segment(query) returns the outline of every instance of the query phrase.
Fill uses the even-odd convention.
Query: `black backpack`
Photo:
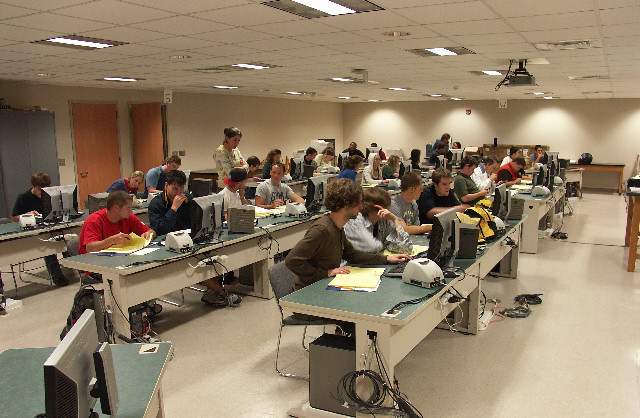
[[[579,159],[578,162],[578,164],[582,165],[586,165],[591,164],[593,160],[593,156],[589,153],[583,153]]]
[[[94,294],[96,293],[103,294],[103,290],[96,290],[92,285],[86,285],[81,287],[74,297],[73,304],[65,326],[60,335],[60,339],[62,340],[70,330],[86,309],[90,309],[95,310],[94,303]]]

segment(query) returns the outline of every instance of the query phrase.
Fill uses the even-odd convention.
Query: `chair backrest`
[[[70,256],[75,256],[79,255],[79,247],[80,243],[79,238],[80,237],[76,236],[75,237],[68,241],[67,242],[67,252],[68,252]]]
[[[296,275],[287,268],[284,262],[280,262],[269,269],[268,273],[270,284],[277,300],[289,294],[291,291]]]

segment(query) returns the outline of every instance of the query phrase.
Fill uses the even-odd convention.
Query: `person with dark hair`
[[[139,185],[143,183],[144,179],[144,174],[140,171],[135,171],[127,178],[119,179],[114,181],[105,192],[109,193],[116,190],[122,190],[132,194],[137,197],[137,193]]]
[[[435,148],[435,149],[431,155],[429,161],[430,164],[437,164],[438,160],[439,155],[445,155],[445,164],[446,166],[447,159],[445,153],[446,155],[447,146],[445,142],[438,142],[438,143]]]
[[[354,264],[366,264],[375,265],[397,263],[412,258],[406,254],[398,254],[387,256],[376,254],[370,254],[355,249],[346,237],[344,230],[345,224],[351,219],[355,219],[363,208],[362,202],[363,194],[361,186],[354,182],[347,179],[340,179],[329,184],[326,192],[325,205],[330,212],[323,215],[306,231],[305,235],[293,248],[285,259],[285,264],[296,276],[292,290],[295,291],[325,278],[350,272],[347,267],[340,267],[341,259]]]
[[[454,181],[454,189],[455,193],[461,202],[473,206],[485,197],[490,192],[486,189],[479,189],[478,187],[471,177],[478,164],[475,158],[466,155],[461,161],[459,170]]]
[[[279,163],[281,158],[281,150],[277,149],[271,149],[268,154],[263,165],[263,174],[262,179],[270,179],[271,166],[275,163]]]
[[[497,182],[499,183],[503,182],[506,183],[507,187],[520,182],[522,180],[520,172],[526,164],[526,162],[524,158],[520,156],[517,156],[510,162],[500,167],[497,173]]]
[[[455,143],[454,141],[451,148],[454,149],[461,149],[461,143],[459,141],[455,141]]]
[[[219,182],[230,176],[228,175],[233,168],[242,168],[247,170],[248,165],[242,156],[238,147],[243,134],[241,132],[237,127],[224,128],[224,138],[223,142],[216,150],[213,157],[216,164],[216,168],[218,172],[218,178]]]
[[[151,169],[147,173],[145,179],[145,190],[142,197],[147,198],[149,193],[158,193],[163,191],[166,180],[166,173],[173,170],[178,170],[181,165],[181,158],[176,155],[172,155],[164,161],[162,165]]]
[[[353,156],[347,157],[345,161],[343,170],[338,174],[337,179],[345,178],[350,179],[355,182],[356,180],[357,171],[360,169],[363,159],[360,155],[354,155]]]
[[[501,167],[502,167],[512,161],[517,157],[519,157],[522,155],[522,151],[520,147],[515,146],[511,146],[509,150],[509,155],[505,156],[501,163]]]
[[[548,156],[541,145],[535,145],[534,149],[534,153],[529,156],[533,165],[537,163],[543,164],[547,164],[548,160]]]
[[[492,184],[496,182],[497,176],[497,171],[500,167],[499,162],[495,157],[488,156],[485,160],[483,167],[478,166],[474,171],[471,177],[476,184],[479,189],[490,189]]]
[[[79,239],[79,254],[98,251],[108,248],[113,245],[118,245],[126,243],[130,238],[129,234],[132,232],[146,239],[151,239],[156,235],[154,230],[150,228],[139,220],[132,212],[132,205],[133,197],[120,189],[109,194],[107,198],[107,207],[91,214],[84,222],[81,231]]]
[[[312,147],[308,147],[305,152],[305,156],[303,158],[303,164],[307,166],[312,166],[314,171],[317,171],[318,165],[315,159],[318,153],[316,149]]]
[[[410,154],[411,166],[412,170],[421,170],[420,162],[421,152],[419,149],[412,149]]]
[[[318,167],[322,169],[326,169],[333,166],[333,162],[335,155],[335,150],[331,147],[326,147],[321,154],[317,156],[315,160]]]
[[[438,139],[434,142],[433,146],[433,150],[435,150],[437,148],[437,144],[441,142],[444,142],[445,144],[445,148],[448,148],[449,142],[451,138],[451,135],[448,133],[443,133],[440,139]]]
[[[454,206],[458,212],[462,212],[470,206],[466,204],[461,204],[454,194],[451,188],[452,176],[450,172],[444,168],[437,168],[433,173],[431,178],[432,184],[424,188],[417,202],[419,210],[420,222],[423,224],[432,223],[435,215]]]
[[[51,186],[51,178],[47,173],[41,172],[35,172],[31,178],[31,188],[22,193],[17,196],[12,212],[11,221],[18,222],[20,215],[27,214],[40,215],[44,210],[42,199],[42,188]],[[49,275],[56,286],[66,286],[69,282],[62,272],[56,253],[44,257],[44,261]]]
[[[304,199],[297,195],[288,185],[281,183],[281,180],[284,174],[284,165],[281,163],[273,163],[269,179],[259,184],[256,190],[255,201],[255,205],[267,209],[272,209],[285,204],[286,200],[288,199],[294,202],[305,203]]]
[[[386,166],[385,164],[382,171],[383,179],[397,179],[399,176],[400,162],[400,158],[396,155],[392,155],[388,158]]]
[[[403,175],[401,182],[401,193],[394,195],[391,199],[390,210],[398,219],[404,230],[410,235],[430,232],[432,228],[432,224],[421,224],[419,214],[419,209],[416,200],[420,197],[422,190],[422,178],[417,172],[411,172]]]
[[[248,176],[246,170],[243,168],[235,167],[230,171],[229,176],[224,179],[223,181],[226,186],[217,194],[223,196],[224,201],[225,215],[227,209],[230,207],[235,207],[245,205],[249,205],[244,197],[245,193],[245,186],[248,180]]]
[[[343,151],[343,153],[349,153],[349,156],[353,156],[355,155],[360,156],[364,161],[365,157],[364,155],[358,148],[357,150],[357,146],[356,142],[351,142],[348,148]]]
[[[170,232],[187,229],[191,226],[189,215],[189,205],[193,198],[189,194],[184,192],[184,188],[187,180],[184,172],[177,170],[173,170],[166,174],[166,180],[164,191],[156,196],[149,204],[148,212],[149,222],[152,229],[159,235],[164,235]]]
[[[389,209],[391,202],[391,197],[386,190],[375,187],[364,189],[363,207],[355,219],[351,219],[345,224],[344,229],[347,238],[355,249],[369,253],[376,254],[385,249],[395,253],[411,253],[413,247],[409,235],[403,228],[399,220]]]

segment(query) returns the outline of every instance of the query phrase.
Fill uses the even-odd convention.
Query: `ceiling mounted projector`
[[[526,60],[519,60],[519,64],[518,68],[514,70],[512,74],[508,75],[508,78],[504,85],[506,86],[514,87],[519,86],[531,86],[535,85],[535,77],[529,73],[525,67],[526,63]]]

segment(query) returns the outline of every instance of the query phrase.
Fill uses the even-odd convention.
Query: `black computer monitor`
[[[69,217],[76,217],[79,215],[78,208],[77,185],[74,184],[70,185],[46,187],[41,189],[41,198],[43,205],[43,211],[42,215],[44,220],[55,221],[68,221]]]
[[[222,195],[215,194],[194,198],[189,205],[189,212],[191,224],[191,231],[190,236],[194,242],[203,242],[211,240],[222,230],[224,206],[224,199]]]
[[[309,211],[315,211],[320,210],[323,205],[328,183],[329,175],[312,176],[308,181],[306,195],[305,205]]]
[[[314,171],[314,167],[313,165],[305,164],[303,162],[302,169],[302,179],[309,178],[313,177]]]
[[[505,214],[505,210],[506,192],[507,194],[506,187],[504,183],[497,186],[494,193],[494,198],[491,211],[493,216],[502,219],[504,219]]]
[[[505,198],[503,202],[503,208],[504,216],[502,219],[506,222],[509,216],[511,209],[512,199],[512,195],[509,190],[505,190]]]
[[[556,169],[556,164],[552,159],[550,156],[549,160],[547,174],[547,184],[544,185],[550,190],[548,191],[553,192],[554,186],[555,173]]]
[[[405,160],[407,161],[402,161],[399,168],[399,174],[398,178],[400,178],[400,179],[406,174],[410,172],[411,172],[411,160]]]
[[[443,155],[438,155],[436,160],[435,163],[435,168],[446,168],[445,161],[445,156]]]
[[[534,181],[532,182],[533,186],[543,186],[546,184],[547,180],[547,166],[543,164],[541,164],[538,169],[538,172],[534,174]]]
[[[206,196],[211,194],[213,190],[213,180],[211,179],[199,178],[195,178],[191,180],[191,189],[190,191],[193,197],[199,197]]]
[[[458,220],[455,208],[451,208],[438,214],[434,217],[433,226],[429,236],[429,245],[427,253],[427,257],[438,264],[442,268],[446,266],[452,258],[453,252],[451,238],[454,226],[454,222]]]
[[[548,151],[546,154],[548,155],[548,163],[554,162],[554,170],[551,174],[555,177],[560,175],[560,167],[559,156],[559,152],[552,151]]]
[[[459,165],[461,161],[463,154],[463,150],[461,149],[450,149],[449,152],[451,152],[452,158],[450,162],[449,163],[453,165]]]
[[[290,172],[291,178],[292,176],[292,180],[299,180],[302,178],[303,172],[303,157],[297,157],[291,159]]]

